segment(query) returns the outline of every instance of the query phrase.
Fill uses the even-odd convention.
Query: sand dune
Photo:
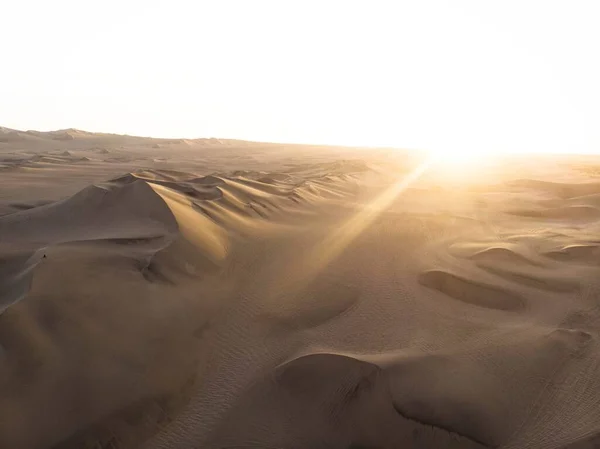
[[[154,139],[63,130],[54,133],[0,129],[0,447],[25,449],[134,448],[477,448],[580,449],[600,447],[599,329],[600,181],[576,159],[503,160],[476,171],[445,176],[443,170],[414,175],[423,157],[403,151],[268,144],[211,139]]]
[[[483,307],[504,310],[518,310],[524,306],[524,300],[517,295],[508,291],[502,289],[501,287],[471,280],[446,271],[438,270],[431,270],[422,273],[419,279],[421,283],[426,286],[440,291],[451,297],[465,302]]]

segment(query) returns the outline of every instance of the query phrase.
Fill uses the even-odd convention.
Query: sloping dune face
[[[570,161],[537,160],[500,163],[475,176],[449,177],[430,173],[417,156],[399,152],[208,141],[147,139],[68,131],[57,133],[18,132],[4,139],[0,198],[0,447],[25,449],[132,448],[529,448],[579,449],[597,447],[600,436],[600,365],[598,284],[600,244],[600,178],[571,168]]]

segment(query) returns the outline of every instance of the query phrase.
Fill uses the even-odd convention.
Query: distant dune
[[[66,130],[43,132],[0,129],[0,447],[20,449],[173,448],[425,448],[582,449],[600,447],[600,364],[598,276],[600,269],[600,160],[572,158],[502,159],[495,164],[445,177],[443,170],[425,170],[421,176],[412,175],[424,160],[423,155],[404,151],[259,143],[222,139],[159,139]]]
[[[17,130],[4,127],[0,127],[0,144],[5,143],[28,141],[66,141],[95,140],[97,141],[104,140],[114,145],[120,142],[130,144],[134,142],[156,143],[156,145],[212,145],[235,144],[239,146],[250,144],[250,142],[232,139],[203,138],[191,139],[177,139],[145,137],[103,133],[95,133],[72,128],[67,129],[43,132],[30,130],[26,131]]]

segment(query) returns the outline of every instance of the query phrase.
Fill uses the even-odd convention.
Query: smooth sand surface
[[[66,130],[48,133],[0,129],[0,447],[14,449],[187,448],[477,448],[580,449],[600,447],[600,158],[544,156],[497,159],[476,167],[425,165],[422,155],[405,151],[269,144],[213,139],[154,139]]]

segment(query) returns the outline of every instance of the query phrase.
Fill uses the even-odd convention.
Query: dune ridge
[[[29,207],[0,219],[0,248],[18,252],[3,263],[10,268],[9,274],[1,277],[1,287],[7,291],[2,297],[6,307],[22,298],[26,293],[25,285],[31,282],[32,260],[39,262],[45,248],[55,245],[99,241],[138,243],[155,242],[160,244],[154,253],[143,252],[144,261],[140,262],[146,270],[155,254],[177,241],[177,234],[193,234],[194,247],[212,261],[225,258],[226,244],[217,240],[224,240],[223,219],[218,218],[224,211],[244,217],[267,217],[275,210],[289,206],[290,200],[295,204],[322,196],[344,196],[339,184],[347,180],[328,175],[324,181],[314,179],[310,181],[282,182],[267,178],[269,182],[254,180],[241,176],[231,178],[208,175],[199,177],[189,173],[164,170],[145,170],[127,174],[86,188],[67,199],[53,203]],[[198,232],[184,232],[192,228],[210,228],[202,237]],[[218,205],[210,205],[214,201],[218,201]]]

